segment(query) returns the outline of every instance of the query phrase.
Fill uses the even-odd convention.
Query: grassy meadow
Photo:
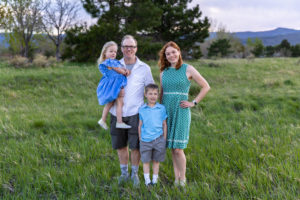
[[[170,151],[167,152],[167,158],[160,168],[160,185],[149,190],[143,184],[142,164],[140,164],[139,176],[142,184],[139,188],[135,188],[130,184],[118,187],[117,179],[120,174],[119,164],[116,151],[111,148],[110,134],[99,127],[97,123],[103,107],[99,106],[96,97],[96,89],[100,76],[97,66],[93,64],[64,63],[55,67],[18,69],[0,61],[0,199],[300,199],[300,58],[272,58],[250,60],[231,59],[188,61],[210,82],[211,90],[203,101],[192,109],[192,119],[189,144],[186,150],[188,186],[184,189],[173,187],[174,176]],[[155,61],[149,62],[155,81],[159,84],[159,71]],[[190,92],[190,100],[199,92],[199,88],[193,82]]]

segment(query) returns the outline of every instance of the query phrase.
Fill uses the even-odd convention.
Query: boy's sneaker
[[[151,185],[154,186],[158,185],[158,182],[153,183],[155,182],[151,182]]]
[[[98,123],[103,129],[107,130],[108,128],[107,124],[101,119],[98,121]]]
[[[179,184],[181,187],[185,187],[186,185],[186,180],[181,180],[180,179]]]
[[[149,188],[154,185],[152,182],[149,182],[147,185],[145,182],[146,187]]]
[[[133,185],[136,187],[139,186],[140,182],[138,175],[139,174],[135,174],[131,175],[131,180],[133,181]]]
[[[124,123],[118,123],[117,121],[116,126],[116,128],[125,129],[130,129],[131,127],[131,126]]]
[[[118,178],[118,184],[120,185],[128,181],[129,177],[128,173],[127,175],[123,174]]]

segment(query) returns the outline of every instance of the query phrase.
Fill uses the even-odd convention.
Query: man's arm
[[[163,122],[163,136],[165,140],[167,136],[167,124],[165,119]]]
[[[145,86],[151,83],[154,83],[154,80],[151,72],[151,68],[147,65],[147,69],[145,73]]]
[[[139,120],[138,132],[139,136],[139,140],[141,140],[141,132],[142,120]]]

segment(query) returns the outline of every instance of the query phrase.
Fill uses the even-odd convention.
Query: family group
[[[174,184],[177,186],[186,186],[186,159],[184,150],[187,146],[189,139],[191,116],[190,108],[196,106],[205,96],[210,89],[209,84],[193,66],[183,63],[180,47],[176,43],[171,41],[165,44],[160,51],[158,64],[160,68],[160,87],[154,83],[150,67],[139,59],[136,55],[138,47],[136,39],[130,35],[125,35],[121,42],[121,50],[124,57],[120,60],[116,59],[118,49],[118,45],[112,41],[105,43],[102,49],[98,62],[99,69],[103,76],[100,81],[97,90],[97,97],[100,105],[104,105],[103,112],[98,124],[107,131],[108,127],[106,120],[109,113],[111,114],[110,119],[110,131],[112,146],[113,149],[117,150],[121,172],[119,179],[119,184],[132,180],[134,186],[138,186],[140,182],[138,175],[139,163],[141,159],[143,165],[144,177],[146,186],[158,184],[159,164],[165,160],[166,148],[171,149],[175,179]],[[190,86],[193,79],[201,90],[192,101],[188,100]],[[150,178],[150,164],[151,160],[153,173],[152,180]],[[129,174],[128,165],[129,160],[131,160],[131,175]],[[146,97],[146,103],[144,103],[144,97]],[[129,155],[129,148],[131,152]]]

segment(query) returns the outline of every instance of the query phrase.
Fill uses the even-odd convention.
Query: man
[[[138,59],[136,55],[137,49],[137,42],[134,37],[130,35],[127,35],[123,37],[121,44],[121,50],[123,54],[123,57],[120,61],[126,68],[131,71],[130,75],[127,78],[127,84],[125,88],[125,92],[123,108],[123,122],[131,126],[131,129],[118,129],[115,127],[116,121],[116,104],[110,109],[111,115],[110,130],[112,143],[112,147],[117,150],[120,164],[121,171],[121,175],[119,178],[119,184],[125,182],[129,179],[128,166],[129,156],[128,145],[131,150],[131,179],[136,187],[139,185],[138,169],[140,160],[139,143],[138,127],[139,121],[138,111],[140,106],[144,105],[144,87],[149,84],[154,82],[151,72],[150,67],[146,64]]]

